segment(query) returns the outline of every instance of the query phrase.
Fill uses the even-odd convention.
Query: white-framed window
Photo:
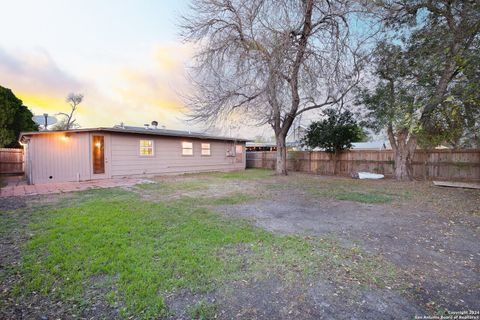
[[[139,145],[139,152],[140,156],[154,156],[154,141],[152,140],[140,140]]]
[[[201,155],[204,156],[210,156],[211,154],[211,152],[210,143],[201,143]]]
[[[182,142],[182,155],[187,156],[193,156],[193,143],[189,142]]]

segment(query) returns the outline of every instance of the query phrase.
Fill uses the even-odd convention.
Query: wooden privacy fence
[[[0,148],[0,174],[22,174],[24,171],[24,162],[23,149]]]
[[[288,170],[314,173],[324,175],[349,175],[353,172],[364,171],[383,174],[387,177],[393,176],[394,170],[394,156],[392,150],[350,150],[337,155],[337,161],[332,160],[332,156],[328,153],[321,151],[289,151],[287,157],[287,164]],[[412,164],[414,178],[428,180],[432,179],[470,181],[480,181],[480,149],[448,150],[433,150],[416,150]],[[247,152],[247,168],[275,168],[276,152],[268,151],[261,151],[257,152]]]

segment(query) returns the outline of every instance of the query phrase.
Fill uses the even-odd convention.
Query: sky
[[[9,88],[36,114],[65,112],[70,109],[64,98],[71,92],[84,94],[85,98],[78,110],[77,121],[82,127],[112,126],[121,122],[131,125],[142,125],[155,120],[171,129],[189,129],[192,125],[185,122],[185,110],[180,97],[182,92],[188,92],[189,87],[185,77],[185,67],[194,52],[191,45],[181,43],[179,35],[179,17],[188,12],[188,1],[167,0],[126,0],[122,1],[104,0],[41,0],[0,0],[0,85]]]

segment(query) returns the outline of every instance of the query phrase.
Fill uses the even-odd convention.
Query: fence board
[[[22,174],[24,171],[24,162],[23,149],[0,148],[0,174]]]
[[[287,157],[287,170],[307,172],[324,175],[331,175],[335,174],[346,176],[354,172],[365,171],[383,174],[390,178],[394,172],[394,155],[392,150],[350,150],[337,155],[337,161],[333,161],[330,154],[320,151],[289,151]],[[416,150],[412,163],[413,174],[415,178],[429,180],[434,179],[468,181],[480,181],[480,149],[462,149],[458,150]],[[276,153],[271,151],[258,151],[256,152],[247,152],[247,168],[275,168]]]

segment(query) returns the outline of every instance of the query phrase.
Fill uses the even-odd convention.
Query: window
[[[206,156],[210,156],[211,154],[210,143],[201,143],[201,155]]]
[[[188,156],[192,156],[193,154],[193,143],[189,142],[182,142],[182,155]]]
[[[153,140],[140,140],[140,156],[153,156],[154,154],[154,144]]]

